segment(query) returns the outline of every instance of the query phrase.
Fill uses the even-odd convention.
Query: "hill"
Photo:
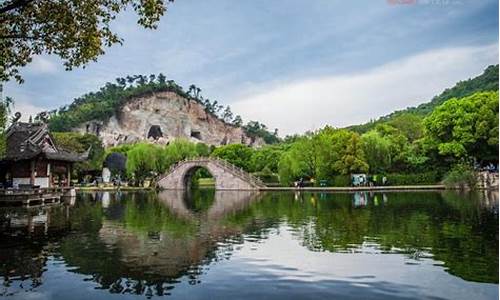
[[[499,65],[491,65],[486,68],[482,74],[474,78],[458,82],[451,88],[446,89],[440,94],[436,96],[429,102],[421,104],[416,107],[410,107],[406,109],[394,112],[388,115],[380,117],[379,119],[363,124],[350,126],[346,128],[360,133],[364,133],[374,128],[380,124],[393,121],[403,114],[411,114],[422,118],[432,112],[435,108],[451,98],[461,98],[472,95],[477,92],[488,91],[498,91],[499,87],[498,83],[499,77]]]
[[[116,83],[108,83],[98,91],[86,94],[74,100],[71,104],[49,112],[49,127],[53,132],[76,131],[95,134],[101,138],[105,146],[110,146],[125,143],[130,143],[146,139],[164,137],[163,142],[167,143],[170,138],[183,137],[200,141],[213,145],[218,145],[228,143],[242,143],[252,145],[264,142],[271,143],[277,142],[277,136],[269,132],[263,123],[251,122],[244,126],[240,116],[233,114],[229,106],[226,107],[201,95],[201,89],[192,84],[187,91],[172,80],[168,80],[161,72],[158,76],[154,75],[146,76],[142,75],[128,76],[116,79]]]

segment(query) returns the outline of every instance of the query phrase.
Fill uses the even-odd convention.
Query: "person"
[[[304,179],[301,177],[299,181],[299,185],[298,183],[299,188],[302,188],[304,185]]]

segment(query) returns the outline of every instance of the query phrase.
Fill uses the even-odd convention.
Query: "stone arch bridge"
[[[189,189],[192,177],[198,169],[203,168],[207,170],[215,179],[215,190],[259,190],[266,187],[261,180],[245,171],[225,161],[220,159],[204,157],[194,159],[181,161],[171,167],[157,182],[157,186],[162,189],[173,190],[180,190]]]

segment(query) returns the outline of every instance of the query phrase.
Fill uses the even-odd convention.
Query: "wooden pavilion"
[[[6,130],[6,152],[4,157],[0,161],[0,182],[4,187],[23,188],[38,187],[43,188],[62,187],[66,187],[70,185],[72,165],[76,162],[86,160],[86,154],[81,155],[65,151],[56,146],[46,124],[42,122],[31,123],[15,122]]]

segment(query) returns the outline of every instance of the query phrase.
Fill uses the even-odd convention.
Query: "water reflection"
[[[185,282],[193,293],[204,280],[210,282],[211,274],[216,274],[224,288],[222,296],[230,296],[237,287],[250,290],[238,293],[256,296],[253,286],[264,280],[271,280],[284,289],[274,297],[286,296],[288,289],[304,284],[302,275],[316,284],[308,296],[346,296],[355,292],[373,296],[374,290],[381,289],[380,298],[418,297],[416,282],[395,283],[374,281],[375,275],[357,277],[351,274],[366,274],[389,262],[394,255],[403,255],[404,261],[393,273],[405,274],[413,266],[423,266],[421,277],[425,278],[427,272],[441,268],[450,274],[471,282],[498,283],[498,193],[419,192],[415,193],[288,193],[222,192],[199,190],[190,195],[177,191],[125,193],[86,193],[78,195],[77,203],[31,209],[4,209],[0,211],[0,269],[2,289],[0,296],[12,295],[21,297],[38,290],[59,288],[45,278],[59,264],[64,271],[81,276],[66,281],[69,286],[91,281],[95,288],[115,294],[137,294],[152,297],[186,292]],[[351,276],[344,275],[339,269],[324,269],[315,253],[323,253],[334,261],[339,254],[343,257],[336,267],[346,263]],[[311,261],[305,266],[288,269],[277,262],[295,249],[301,253],[290,257],[299,261]],[[307,269],[315,270],[322,276],[306,273]],[[434,289],[446,289],[440,281]],[[219,264],[232,271],[219,271]],[[241,267],[249,271],[241,277]],[[359,289],[359,284],[364,284],[369,289]],[[262,293],[271,291],[262,286]],[[298,273],[305,273],[290,281]]]

